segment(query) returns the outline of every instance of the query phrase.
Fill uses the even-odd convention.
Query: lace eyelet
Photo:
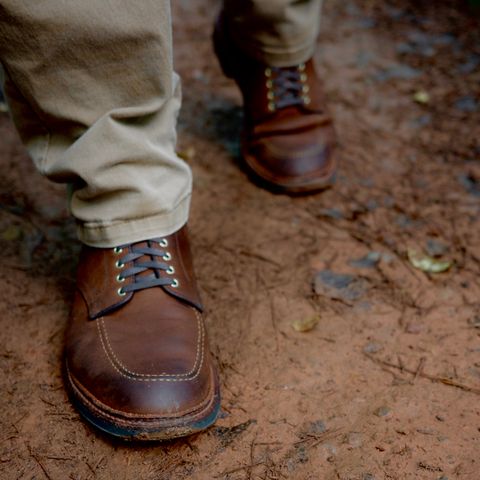
[[[270,68],[266,68],[264,72],[265,76],[267,77],[271,77],[272,71]]]
[[[268,110],[272,112],[274,112],[276,110],[275,103],[273,102],[269,102],[268,105]]]
[[[115,262],[116,269],[117,268],[119,268],[120,269],[124,267],[124,264],[119,260]]]
[[[167,274],[171,275],[175,273],[175,270],[173,266],[169,266],[167,270],[166,271]]]
[[[303,82],[306,82],[308,77],[307,78],[307,74],[306,73],[302,73],[300,76],[300,80]]]
[[[159,245],[164,248],[168,247],[168,240],[163,238],[163,239],[160,240]]]
[[[273,81],[269,79],[269,80],[266,81],[266,86],[268,89],[272,89],[273,87]]]
[[[116,276],[116,277],[117,282],[121,282],[120,283],[125,281],[125,280],[124,276],[123,278],[120,274]]]
[[[310,105],[311,100],[309,96],[304,96],[303,99],[304,104],[308,105],[309,103]]]
[[[299,65],[298,68],[299,71],[302,72],[305,70],[305,64],[303,63]]]
[[[179,282],[178,280],[174,278],[171,284],[169,285],[173,288],[178,288],[179,286]]]
[[[117,290],[117,294],[120,296],[125,296],[126,294],[125,290],[124,292],[122,288],[120,288]]]
[[[119,247],[114,247],[113,251],[114,251],[115,254],[119,254],[123,252],[123,248]]]
[[[170,256],[172,255],[168,252],[166,252],[163,256],[163,258],[162,256],[163,260],[168,261],[170,261],[172,257]]]
[[[273,100],[275,97],[275,95],[273,91],[268,91],[267,96],[267,97],[269,100]]]

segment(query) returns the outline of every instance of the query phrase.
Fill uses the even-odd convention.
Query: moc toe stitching
[[[105,323],[103,317],[99,319],[97,324],[100,340],[105,354],[110,363],[117,372],[122,376],[131,380],[142,381],[192,381],[199,375],[204,361],[204,340],[205,334],[201,317],[197,311],[192,307],[197,319],[197,326],[198,330],[197,341],[197,347],[195,361],[194,365],[189,372],[181,374],[170,374],[166,373],[154,374],[149,374],[134,372],[127,368],[121,361],[115,353],[110,343]]]

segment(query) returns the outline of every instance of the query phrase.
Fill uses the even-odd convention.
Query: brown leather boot
[[[66,340],[66,378],[74,404],[89,422],[109,434],[131,440],[163,440],[187,435],[205,429],[215,421],[220,405],[218,378],[209,352],[199,295],[196,287],[186,227],[164,238],[150,240],[108,249],[84,247],[80,259],[77,287]]]
[[[310,192],[325,188],[332,183],[336,167],[336,162],[333,153],[336,141],[332,120],[327,111],[322,87],[312,60],[290,67],[270,67],[248,57],[235,47],[229,37],[222,13],[216,23],[213,37],[215,51],[225,74],[236,81],[242,93],[244,102],[244,126],[242,138],[242,156],[252,172],[271,187],[289,193]]]

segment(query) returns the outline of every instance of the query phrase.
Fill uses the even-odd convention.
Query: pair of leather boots
[[[84,418],[108,434],[131,440],[163,440],[191,434],[202,430],[214,423],[220,408],[219,380],[209,350],[203,315],[203,309],[196,286],[186,226],[171,235],[107,249],[84,247],[80,259],[76,292],[66,339],[65,372],[72,400]],[[270,67],[244,55],[230,42],[221,16],[214,31],[214,47],[225,74],[236,81],[244,98],[244,128],[242,136],[242,155],[251,173],[259,180],[274,189],[289,193],[301,193],[319,190],[331,184],[335,168],[333,150],[335,141],[332,122],[326,110],[322,89],[312,60],[290,67]]]

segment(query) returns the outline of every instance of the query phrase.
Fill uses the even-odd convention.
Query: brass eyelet
[[[303,82],[306,82],[308,77],[307,78],[307,74],[306,73],[302,73],[300,76],[300,80]]]
[[[306,64],[302,63],[298,66],[298,70],[302,72],[305,70],[305,65]]]
[[[118,259],[115,263],[116,268],[119,268],[120,269],[124,267],[124,264],[119,260]]]
[[[276,109],[275,103],[273,102],[269,102],[268,105],[268,109],[269,111],[274,112]]]
[[[167,274],[171,275],[175,273],[175,270],[173,266],[169,266],[167,270],[166,271]]]
[[[273,81],[269,79],[269,80],[266,81],[266,87],[269,89],[273,88]]]
[[[168,240],[163,238],[163,239],[160,240],[159,245],[164,248],[168,247]]]
[[[267,98],[270,100],[273,100],[275,97],[275,95],[273,91],[269,91],[267,94]]]
[[[166,252],[163,256],[163,258],[162,256],[163,260],[168,261],[170,261],[172,257],[170,256],[172,255],[168,252]]]
[[[271,69],[267,67],[264,72],[264,73],[266,77],[271,77],[272,71]]]
[[[124,292],[122,288],[120,288],[117,290],[117,294],[120,296],[125,296],[126,294],[125,290]]]
[[[310,97],[306,95],[306,96],[303,97],[303,100],[304,104],[308,105],[309,103],[310,105],[311,101]]]
[[[173,288],[178,288],[179,286],[179,281],[177,279],[173,279],[173,280],[170,286]]]
[[[310,91],[310,87],[309,86],[305,84],[304,86],[303,84],[302,90],[304,93],[308,93]]]
[[[120,274],[116,276],[117,283],[118,282],[124,282],[125,280],[124,276],[123,278]]]
[[[114,247],[113,251],[114,251],[115,254],[119,254],[123,252],[123,248],[119,247]]]

